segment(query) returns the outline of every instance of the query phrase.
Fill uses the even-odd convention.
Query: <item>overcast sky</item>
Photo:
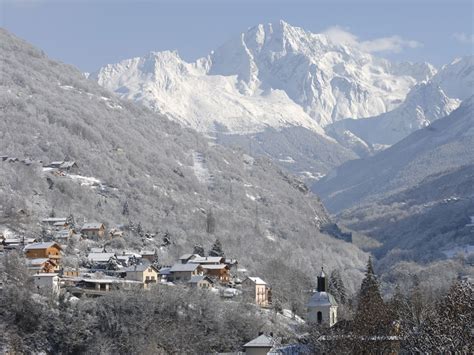
[[[344,41],[353,43],[377,55],[395,60],[428,61],[438,66],[451,61],[455,57],[473,54],[474,43],[473,14],[473,0],[367,0],[363,1],[339,0],[326,1],[280,0],[205,0],[141,1],[107,0],[100,1],[72,0],[53,1],[41,0],[0,0],[0,22],[1,26],[41,48],[51,57],[77,66],[83,71],[94,71],[104,64],[117,62],[122,59],[144,55],[150,51],[177,50],[183,58],[189,61],[204,55],[230,38],[256,24],[272,22],[282,19],[294,26],[299,26],[316,33],[325,32]]]

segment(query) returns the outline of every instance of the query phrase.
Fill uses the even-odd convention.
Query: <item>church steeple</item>
[[[328,281],[323,269],[323,266],[319,275],[317,278],[317,292],[327,292],[328,288]]]

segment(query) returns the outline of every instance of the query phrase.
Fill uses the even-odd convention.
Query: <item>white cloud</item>
[[[397,53],[401,51],[405,48],[416,48],[421,46],[421,43],[413,40],[406,40],[396,35],[388,37],[377,38],[372,40],[360,41],[357,36],[338,26],[334,26],[327,29],[322,33],[329,37],[328,38],[334,42],[353,46],[358,48],[363,51],[370,52],[393,52]]]
[[[453,38],[462,43],[469,44],[474,44],[474,34],[468,35],[470,34],[462,33],[454,33],[453,36]]]

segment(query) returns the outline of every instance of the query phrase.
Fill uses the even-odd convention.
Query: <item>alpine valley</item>
[[[339,213],[343,224],[376,240],[378,256],[388,255],[387,268],[400,260],[438,260],[454,255],[453,250],[465,250],[467,256],[472,255],[470,229],[466,226],[473,211],[474,180],[472,174],[474,152],[472,136],[473,118],[472,95],[474,91],[474,56],[458,58],[438,69],[428,63],[395,63],[363,51],[360,45],[338,41],[326,33],[316,34],[281,21],[255,26],[228,41],[205,57],[190,63],[185,62],[176,51],[156,52],[104,66],[88,77],[121,98],[132,100],[166,116],[183,126],[193,128],[220,144],[241,149],[251,156],[263,156],[306,182],[320,196],[331,212]],[[439,187],[444,180],[461,182],[462,191]],[[409,211],[394,205],[413,192]],[[431,191],[428,195],[415,195],[414,191]],[[462,201],[455,206],[444,201]]]

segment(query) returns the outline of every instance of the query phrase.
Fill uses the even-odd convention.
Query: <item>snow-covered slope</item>
[[[116,92],[119,96],[141,102],[148,106],[200,131],[219,131],[226,130],[236,133],[260,132],[267,128],[279,128],[293,126],[305,127],[319,134],[324,134],[320,127],[345,118],[357,118],[374,116],[391,110],[402,102],[410,88],[420,80],[429,79],[436,71],[428,64],[410,64],[396,65],[349,46],[333,42],[324,34],[314,34],[281,21],[276,23],[256,26],[229,41],[205,58],[201,58],[194,63],[186,63],[174,52],[151,53],[144,58],[135,58],[105,66],[89,77],[101,85]]]
[[[146,57],[129,59],[113,65],[107,65],[91,76],[101,85],[117,93],[122,97],[140,102],[157,111],[163,113],[185,125],[203,132],[210,132],[224,130],[241,133],[249,133],[262,131],[267,127],[301,126],[312,130],[320,134],[324,134],[323,130],[305,113],[303,109],[292,101],[283,90],[270,89],[258,90],[250,96],[239,92],[239,81],[237,76],[207,75],[207,60],[203,59],[191,64],[182,60],[176,52],[164,51],[166,52],[152,52]]]
[[[431,175],[438,174],[465,166],[474,164],[474,96],[471,96],[449,115],[436,121],[426,128],[418,130],[391,147],[369,158],[350,161],[335,169],[313,186],[315,191],[320,195],[328,208],[334,212],[386,197],[395,193],[412,188]]]
[[[432,79],[432,81],[440,86],[447,96],[463,100],[469,98],[474,92],[474,56],[468,56],[466,57],[458,58],[449,64],[445,65],[441,69]]]
[[[429,81],[419,84],[412,88],[404,102],[394,110],[374,117],[361,119],[348,119],[336,122],[326,127],[326,132],[344,146],[352,149],[351,145],[355,138],[360,138],[374,150],[378,147],[384,148],[397,142],[416,130],[427,126],[437,119],[446,116],[459,106],[462,101],[474,93],[474,55],[456,59],[451,63],[442,67]],[[412,72],[412,67],[406,64],[397,66],[397,71],[411,74],[423,80],[421,69],[416,70],[418,74]]]
[[[460,100],[449,98],[437,84],[432,82],[418,84],[409,93],[406,99],[400,106],[393,110],[375,117],[355,120],[349,119],[339,121],[327,128],[327,131],[341,143],[347,147],[346,141],[348,135],[353,135],[361,139],[371,146],[388,146],[396,143],[413,132],[429,125],[434,121],[449,114],[460,105]],[[355,139],[351,136],[351,140]]]

